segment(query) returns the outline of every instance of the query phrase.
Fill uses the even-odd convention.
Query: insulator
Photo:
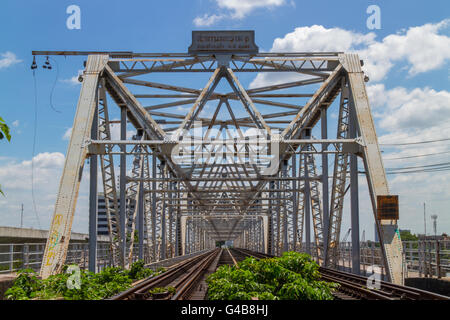
[[[49,61],[49,57],[47,56],[46,60],[43,66],[44,69],[50,69],[48,70],[52,69],[52,68]]]
[[[37,69],[37,66],[35,56],[33,56],[33,61],[31,67],[32,70]]]

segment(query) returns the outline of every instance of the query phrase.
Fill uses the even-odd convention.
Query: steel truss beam
[[[335,266],[340,262],[335,250],[339,241],[348,168],[349,153],[363,157],[374,213],[376,209],[376,196],[389,193],[364,84],[364,78],[358,56],[335,53],[273,53],[219,57],[213,55],[165,54],[111,52],[106,55],[95,53],[88,58],[72,133],[41,274],[45,277],[59,271],[64,261],[84,161],[88,153],[100,156],[113,264],[127,266],[134,260],[134,235],[138,212],[144,214],[144,239],[139,242],[146,263],[213,247],[215,240],[230,240],[249,249],[279,254],[287,250],[309,250],[309,242],[303,248],[304,236],[308,239],[310,217],[314,231],[315,256],[319,262]],[[395,283],[402,283],[401,244],[397,234],[397,221],[380,221],[378,225],[389,278]],[[288,72],[302,74],[302,80],[267,86],[246,90],[237,78],[236,72]],[[128,121],[137,131],[136,140],[112,141],[105,90],[119,108],[125,110]],[[147,80],[143,77],[162,73],[213,72],[203,89],[192,88]],[[311,136],[311,131],[340,93],[337,139],[316,139]],[[318,154],[334,154],[335,158],[329,215],[324,214],[322,189],[327,180],[318,169],[315,162]],[[121,214],[114,174],[114,155],[133,156],[130,176],[121,173],[121,181],[126,184],[125,217]],[[264,130],[266,137],[260,144],[268,145],[264,150],[244,137],[242,127]],[[349,106],[354,106],[359,135],[351,138],[348,133]],[[91,141],[90,132],[94,110],[99,105],[99,139]],[[213,100],[218,102],[212,117],[199,117],[206,103]],[[224,78],[233,90],[223,93],[217,92],[218,84]],[[177,99],[163,103],[159,101],[146,106],[138,99]],[[273,161],[281,163],[271,175],[262,174]],[[263,114],[257,109],[261,105],[274,108],[278,111]],[[183,105],[192,106],[187,114],[181,114],[174,109]],[[303,87],[321,84],[314,93],[300,91]],[[199,119],[206,131],[197,135],[195,122]],[[276,145],[280,152],[277,158],[263,152],[272,151]],[[176,161],[172,155],[175,145],[182,151]],[[245,115],[237,114],[234,102],[239,102]],[[257,149],[259,158],[254,162],[248,161]],[[279,101],[278,99],[310,99],[306,101]],[[139,94],[133,94],[129,87],[142,89]],[[229,118],[223,118],[221,112],[228,111]],[[71,52],[57,52],[56,54],[84,54]],[[281,134],[277,134],[275,125],[281,126]],[[201,161],[185,163],[191,158]],[[47,51],[33,54],[52,54]],[[126,220],[126,229],[120,222]],[[327,164],[325,156],[321,163]],[[141,93],[144,89],[152,92]]]

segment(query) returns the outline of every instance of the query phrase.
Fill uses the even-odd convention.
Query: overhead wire
[[[449,166],[450,164],[450,162],[446,162],[442,163],[432,164],[427,165],[417,166],[413,166],[398,168],[386,168],[386,171],[405,170],[406,169],[414,169],[425,168],[434,167]]]
[[[34,186],[34,161],[36,145],[38,114],[37,83],[36,79],[35,70],[33,70],[34,90],[35,95],[34,100],[35,107],[34,118],[34,123],[33,144],[32,150],[31,169],[31,192],[34,212],[36,217],[39,228],[40,229],[42,229],[37,208],[35,199]]]
[[[52,58],[48,58],[54,62],[56,66],[56,75],[55,80],[52,87],[50,95],[50,106],[55,112],[60,113],[61,113],[61,111],[56,109],[53,104],[53,93],[57,82],[59,77],[59,68],[58,64],[56,60]]]
[[[416,155],[414,156],[408,156],[392,158],[383,158],[383,160],[394,160],[407,159],[423,157],[428,156],[437,155],[446,154],[450,153],[450,151],[444,151],[442,152],[432,153]]]
[[[380,143],[380,145],[385,146],[398,146],[409,145],[422,144],[440,142],[445,141],[449,141],[450,139],[450,138],[443,138],[445,139],[441,139],[422,141],[413,142],[395,143]]]

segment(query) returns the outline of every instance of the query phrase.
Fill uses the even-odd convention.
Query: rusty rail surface
[[[450,298],[445,296],[411,287],[403,286],[380,280],[379,281],[379,288],[370,288],[366,285],[370,281],[368,277],[353,274],[346,272],[320,267],[319,271],[323,280],[338,283],[340,286],[338,290],[340,294],[338,294],[337,298],[342,299],[349,299],[374,300],[450,300]]]
[[[134,287],[127,290],[109,299],[111,300],[153,300],[164,299],[181,300],[188,297],[190,293],[205,271],[221,251],[220,249],[214,249],[198,256],[186,260],[174,266],[167,271],[157,276],[146,279]],[[158,295],[151,295],[150,290],[158,287],[174,287],[176,291],[173,297],[170,293]]]

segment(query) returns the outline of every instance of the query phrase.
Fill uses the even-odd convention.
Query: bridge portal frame
[[[188,250],[200,250],[213,245],[214,238],[209,235],[224,233],[212,222],[222,211],[218,209],[223,205],[223,213],[235,214],[223,217],[231,220],[231,228],[225,230],[228,237],[234,235],[247,245],[276,254],[291,248],[301,249],[303,233],[309,234],[310,225],[303,222],[311,217],[318,261],[326,265],[340,263],[334,249],[338,247],[343,210],[343,200],[348,188],[346,178],[348,171],[355,178],[355,158],[362,158],[388,278],[395,283],[403,284],[402,247],[396,220],[377,220],[377,197],[390,194],[365,87],[364,75],[359,57],[354,54],[334,53],[279,53],[218,55],[165,53],[99,52],[56,52],[40,51],[33,55],[88,55],[80,95],[41,270],[42,278],[61,271],[64,262],[85,160],[98,156],[101,162],[104,190],[108,195],[108,217],[111,247],[114,263],[125,266],[130,264],[135,237],[127,237],[127,225],[134,233],[137,216],[143,215],[137,227],[146,238],[139,241],[150,260],[163,259],[186,251],[186,244],[180,245],[184,240],[192,245]],[[179,124],[175,129],[191,129],[205,103],[212,100],[220,101],[214,116],[203,120],[209,131],[215,125],[221,124],[221,131],[231,126],[265,128],[269,134],[269,141],[276,137],[281,150],[278,161],[283,164],[274,176],[263,177],[258,166],[228,166],[226,173],[219,165],[185,168],[173,162],[170,152],[179,139],[170,139],[168,133],[175,128],[161,128],[160,123]],[[134,79],[151,73],[212,72],[210,79],[202,90]],[[235,75],[239,72],[288,72],[303,75],[308,78],[245,90]],[[122,111],[120,142],[111,139],[105,92]],[[314,158],[318,153],[322,156],[322,164],[328,163],[328,155],[335,155],[335,161],[330,200],[328,193],[328,179],[317,173]],[[338,139],[328,139],[327,124],[327,110],[339,94]],[[119,209],[113,163],[107,159],[120,154],[122,167],[120,174],[120,201],[129,204],[134,201],[137,205]],[[132,94],[126,84],[172,91],[177,94]],[[321,85],[314,93],[295,93],[279,94],[278,90],[315,85]],[[250,115],[246,118],[236,118],[228,101],[240,101]],[[144,107],[139,100],[149,98],[175,98],[179,101]],[[192,104],[190,111],[184,116],[155,110]],[[215,93],[215,85],[224,77],[233,89],[229,94]],[[309,97],[305,105],[292,104],[268,99]],[[128,178],[124,169],[126,155],[134,157],[134,174]],[[99,126],[103,139],[90,139],[94,119],[101,119]],[[255,104],[272,106],[286,110],[262,115]],[[217,121],[216,115],[223,104],[231,114],[231,120]],[[127,120],[137,129],[135,140],[125,140]],[[322,124],[322,139],[313,139],[310,131],[320,120]],[[270,134],[276,123],[287,123],[278,137]],[[213,145],[215,141],[207,140],[201,143],[201,151],[207,145]],[[152,117],[165,117],[172,121],[155,121]],[[293,169],[290,177],[286,165],[290,160]],[[260,214],[262,219],[240,218]],[[353,262],[357,265],[360,255],[355,252]],[[292,116],[293,120],[269,120]],[[357,221],[358,210],[354,210],[353,221]],[[188,215],[193,218],[183,222],[183,215]],[[209,200],[220,194],[227,197]],[[246,184],[246,179],[257,183]],[[234,139],[234,147],[240,142]],[[354,199],[353,208],[358,204]]]

